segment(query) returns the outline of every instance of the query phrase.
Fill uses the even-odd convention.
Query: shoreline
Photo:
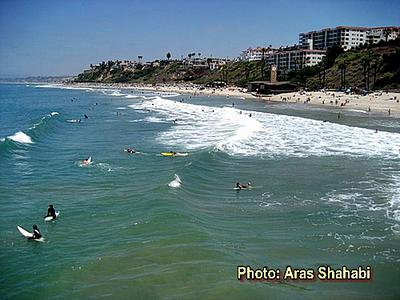
[[[367,116],[377,116],[393,118],[400,118],[400,93],[390,92],[375,91],[365,96],[353,94],[347,94],[343,92],[330,91],[296,92],[272,95],[255,95],[246,91],[246,89],[237,87],[213,88],[207,88],[200,85],[190,84],[164,84],[160,85],[140,84],[108,83],[65,83],[60,86],[84,88],[106,88],[119,89],[142,90],[158,92],[166,92],[184,94],[189,94],[195,96],[214,96],[233,97],[245,100],[247,99],[252,100],[279,103],[289,103],[309,105],[313,107],[332,109],[345,112],[348,111],[364,113]]]

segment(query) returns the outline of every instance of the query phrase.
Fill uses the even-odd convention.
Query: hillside
[[[299,71],[287,74],[279,73],[278,80],[288,80],[296,84],[300,87],[305,87],[309,89],[351,87],[361,89],[400,89],[400,38],[394,41],[382,42],[368,47],[366,46],[348,51],[344,53],[340,48],[333,48],[329,50],[326,58],[320,65],[304,68]],[[246,62],[242,61],[230,62],[216,70],[211,70],[207,66],[199,68],[193,67],[185,62],[174,60],[164,60],[148,63],[140,63],[130,66],[125,66],[119,61],[112,61],[104,62],[78,75],[76,82],[130,83],[144,83],[153,84],[157,83],[188,82],[207,84],[215,82],[225,82],[229,84],[244,87],[248,82],[258,80],[269,80],[269,68],[262,61]]]
[[[400,89],[400,39],[384,43],[379,43],[370,47],[365,46],[361,48],[348,51],[337,56],[334,60],[332,65],[327,67],[324,73],[324,65],[319,66],[313,70],[308,70],[312,72],[303,82],[308,88],[315,89],[323,85],[325,72],[325,87],[330,88],[352,87],[362,89]]]

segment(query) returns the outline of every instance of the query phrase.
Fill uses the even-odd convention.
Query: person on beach
[[[48,209],[47,214],[44,218],[51,216],[54,220],[56,217],[56,212],[52,204],[49,204],[49,205]]]
[[[32,237],[28,238],[31,239],[40,239],[42,236],[37,225],[35,223],[33,226],[33,233]]]

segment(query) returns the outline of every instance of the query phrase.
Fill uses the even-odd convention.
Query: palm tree
[[[171,57],[171,53],[169,51],[166,55],[168,61],[169,61]]]
[[[389,37],[392,31],[393,30],[389,28],[385,28],[387,29],[384,29],[383,34],[385,37],[385,42],[389,41],[388,40],[388,36]]]
[[[346,84],[345,81],[346,64],[345,60],[343,59],[338,62],[338,68],[341,72],[340,77],[340,82],[341,88],[344,88]]]
[[[212,62],[212,58],[207,58],[206,60],[209,70]]]
[[[262,52],[261,67],[261,81],[264,77],[264,73],[265,59],[265,53],[267,50],[264,46],[261,50]]]
[[[365,88],[368,92],[369,88],[369,79],[370,61],[371,61],[369,57],[363,57],[361,60],[362,66],[363,66],[364,82]]]

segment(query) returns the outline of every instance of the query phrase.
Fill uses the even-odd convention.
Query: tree
[[[171,53],[169,51],[166,55],[166,56],[169,61],[171,57]]]
[[[261,80],[265,79],[264,78],[264,74],[265,60],[265,54],[267,50],[267,49],[263,47],[261,50],[262,52],[261,67]]]
[[[212,58],[207,58],[207,60],[206,60],[209,70],[211,68]]]
[[[336,59],[340,54],[344,53],[344,51],[340,46],[336,45],[334,45],[328,49],[325,57],[324,58],[326,62],[326,66],[327,68],[331,68],[334,64]]]
[[[385,28],[383,32],[384,37],[385,35],[385,39],[386,43],[388,41],[388,37],[389,37],[392,31],[390,28]]]
[[[338,61],[338,68],[341,72],[340,73],[340,84],[341,88],[345,88],[346,84],[346,61],[344,58]]]
[[[366,56],[361,59],[361,63],[363,67],[364,80],[364,84],[365,90],[369,91],[369,75],[370,63],[371,61],[369,57]]]

